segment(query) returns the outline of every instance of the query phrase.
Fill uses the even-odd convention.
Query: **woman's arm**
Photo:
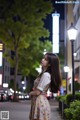
[[[37,89],[35,90],[30,92],[29,95],[32,96],[36,96],[40,95],[41,91]]]

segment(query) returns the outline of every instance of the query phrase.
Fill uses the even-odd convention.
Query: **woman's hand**
[[[32,90],[29,94],[30,98],[32,96],[32,92],[33,92]]]
[[[29,94],[31,98],[31,96],[36,96],[40,95],[41,91],[37,89],[33,91],[32,90]]]

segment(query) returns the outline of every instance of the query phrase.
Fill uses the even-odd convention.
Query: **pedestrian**
[[[31,97],[31,108],[29,118],[29,120],[50,120],[51,116],[51,110],[49,102],[47,98],[46,97],[47,90],[49,89],[53,92],[57,92],[60,88],[61,84],[61,77],[59,65],[59,60],[58,56],[52,53],[46,53],[44,56],[44,57],[41,62],[42,70],[42,71],[38,76],[34,82],[33,92],[32,90],[29,94]]]

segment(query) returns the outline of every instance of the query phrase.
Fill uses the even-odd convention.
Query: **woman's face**
[[[41,62],[41,64],[42,68],[47,69],[49,65],[47,57],[47,55],[45,55]]]

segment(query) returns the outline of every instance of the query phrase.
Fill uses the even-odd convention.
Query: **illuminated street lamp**
[[[26,88],[24,85],[23,87],[24,91]]]
[[[64,66],[64,72],[69,72],[69,70],[70,70],[68,66]]]
[[[21,82],[24,86],[25,82],[24,81]]]
[[[71,42],[72,56],[72,89],[73,99],[75,94],[74,83],[74,41],[76,40],[77,34],[77,30],[74,26],[72,22],[71,25],[68,30],[68,35],[69,39]]]
[[[67,74],[69,71],[70,70],[68,66],[64,66],[64,71],[66,74],[66,95],[67,93]]]

